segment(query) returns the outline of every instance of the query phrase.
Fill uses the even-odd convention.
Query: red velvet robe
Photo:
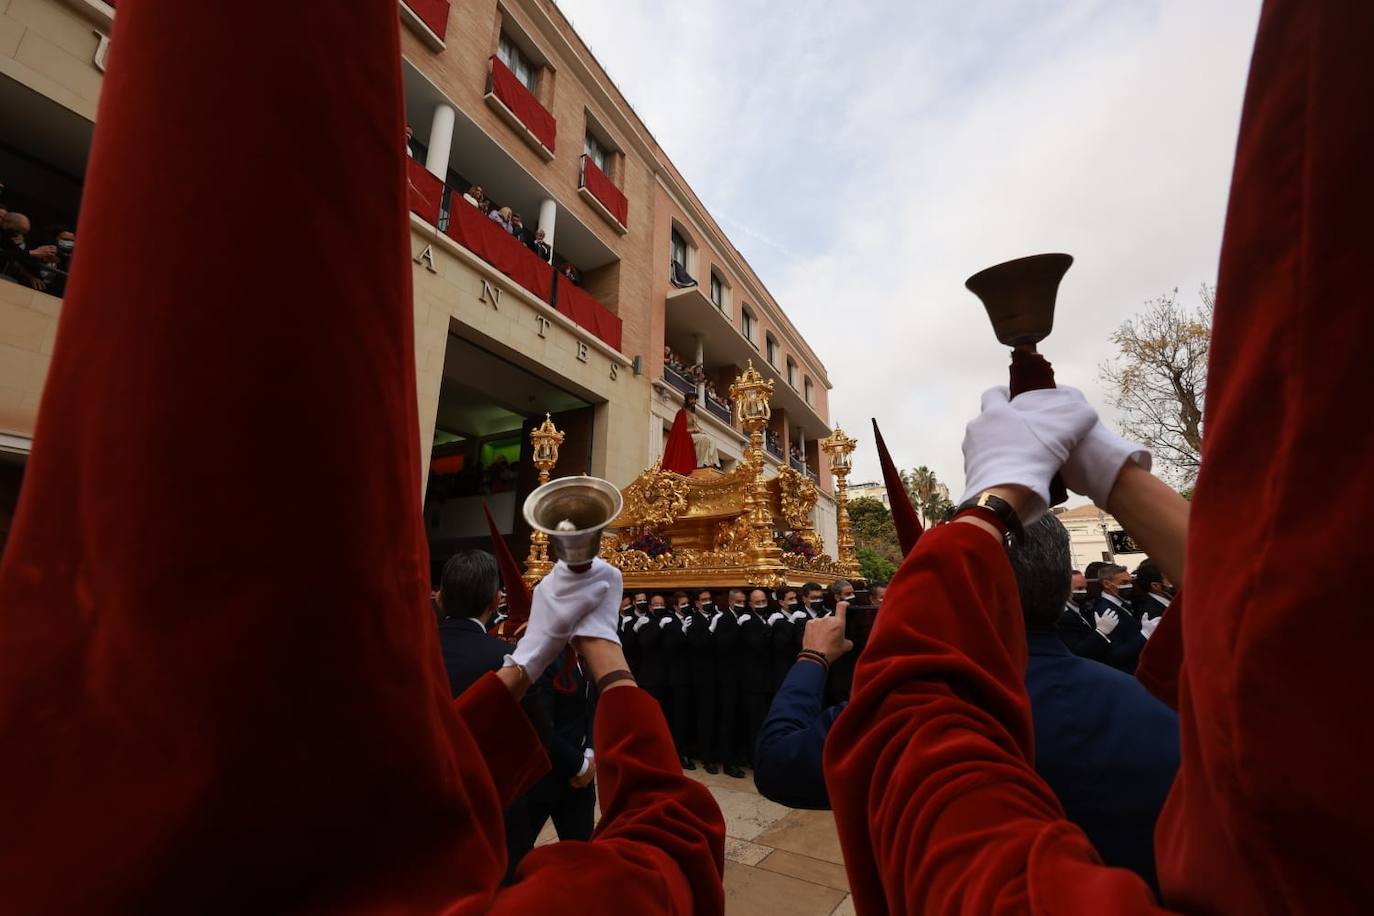
[[[608,912],[720,913],[724,823],[707,790],[683,777],[657,705],[637,689],[613,690],[601,700],[596,728],[603,821],[593,843],[565,843],[530,854],[513,889],[497,889],[504,867],[501,808],[548,766],[518,706],[493,675],[451,701],[426,596],[428,561],[418,502],[421,491],[397,9],[394,0],[325,4],[303,0],[243,0],[230,4],[121,0],[79,224],[83,250],[69,285],[24,489],[0,575],[0,890],[5,912],[550,912],[578,902]]]
[[[1192,512],[1186,581],[1188,612],[1170,609],[1147,650],[1141,677],[1180,709],[1183,763],[1155,835],[1164,903],[1188,913],[1340,913],[1361,911],[1374,896],[1368,837],[1374,813],[1366,624],[1327,616],[1350,606],[1350,589],[1374,563],[1367,527],[1374,514],[1374,424],[1370,424],[1367,345],[1374,337],[1368,278],[1374,208],[1374,66],[1374,5],[1362,0],[1269,0],[1264,7],[1246,99],[1223,251],[1209,375],[1206,444]],[[854,678],[855,695],[826,742],[827,779],[859,913],[1135,913],[1153,910],[1150,894],[1138,877],[1104,866],[1033,771],[1030,716],[1023,688],[1024,636],[1014,583],[1000,546],[969,525],[927,531],[895,580]]]

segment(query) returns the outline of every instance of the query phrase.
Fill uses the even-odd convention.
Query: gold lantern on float
[[[846,435],[840,426],[836,425],[830,436],[820,440],[819,445],[829,458],[831,472],[836,480],[838,544],[838,560],[847,577],[856,578],[860,576],[860,568],[858,564],[852,534],[852,528],[847,509],[847,478],[852,468],[852,456],[858,441]]]
[[[539,472],[538,483],[541,487],[549,482],[551,471],[558,462],[559,448],[566,435],[552,423],[551,416],[546,413],[546,420],[530,432],[530,439],[533,449],[532,460]],[[548,557],[548,536],[535,528],[530,535],[530,550],[526,563],[525,582],[532,587],[552,569],[553,564]]]

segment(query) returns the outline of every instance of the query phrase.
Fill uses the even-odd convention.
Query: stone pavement
[[[795,811],[762,798],[754,788],[751,771],[742,780],[698,771],[687,773],[706,785],[718,802],[726,821],[725,882],[727,916],[844,916],[854,914],[833,817],[829,811]],[[539,836],[538,845],[557,840],[550,823]]]

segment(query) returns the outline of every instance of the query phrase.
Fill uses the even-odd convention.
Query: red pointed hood
[[[900,474],[891,457],[875,418],[872,423],[884,481],[889,499],[893,521],[897,534],[900,547],[904,556],[910,553],[924,530]]]
[[[519,564],[511,552],[492,515],[484,499],[483,508],[489,528],[493,552],[497,560],[507,597],[508,618],[517,623],[528,620],[531,603],[531,596],[524,582]]]

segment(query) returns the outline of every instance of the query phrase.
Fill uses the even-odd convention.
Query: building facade
[[[1109,514],[1091,504],[1056,512],[1057,518],[1062,522],[1069,534],[1073,568],[1083,571],[1092,561],[1113,562],[1133,570],[1147,558],[1126,536],[1120,524]]]
[[[697,395],[697,424],[713,441],[725,471],[741,458],[745,440],[729,404],[729,384],[749,362],[776,383],[767,449],[772,468],[788,463],[814,476],[821,492],[816,526],[833,555],[836,524],[832,482],[817,442],[830,432],[827,371],[555,5],[547,0],[412,0],[399,4],[407,122],[410,186],[419,430],[426,467],[425,514],[435,557],[487,536],[480,503],[487,502],[516,547],[528,536],[517,508],[536,481],[527,434],[548,414],[565,434],[554,476],[589,472],[623,486],[658,459],[674,415],[688,394]],[[9,130],[0,151],[1,207],[31,215],[35,245],[60,228],[76,227],[89,142],[118,5],[98,0],[0,0],[0,111]],[[7,525],[29,445],[61,308],[60,281],[43,290],[0,279],[0,457],[0,524]],[[474,204],[483,199],[524,221],[524,244]]]

